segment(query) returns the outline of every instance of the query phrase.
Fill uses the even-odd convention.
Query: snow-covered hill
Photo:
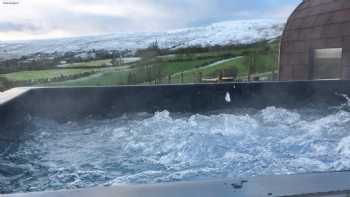
[[[178,48],[196,45],[214,45],[243,44],[252,43],[263,40],[269,40],[277,37],[281,35],[285,22],[276,20],[240,20],[238,21],[229,21],[217,23],[203,27],[190,28],[163,32],[141,33],[119,33],[97,36],[90,36],[70,38],[45,40],[22,41],[0,42],[0,57],[19,55],[27,55],[39,52],[50,53],[56,52],[81,51],[85,51],[93,49],[104,49],[108,50],[117,49],[129,49],[133,50],[146,47],[158,39],[160,47],[165,48]]]

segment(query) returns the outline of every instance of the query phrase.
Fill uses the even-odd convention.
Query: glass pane
[[[318,49],[314,50],[313,71],[313,79],[337,79],[341,78],[341,68],[342,52],[342,48],[331,48],[327,49]]]

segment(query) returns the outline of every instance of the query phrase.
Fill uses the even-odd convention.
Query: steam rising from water
[[[167,111],[159,112],[152,114],[130,114],[118,118],[106,120],[95,120],[89,119],[78,122],[59,123],[54,121],[34,118],[32,127],[27,130],[22,142],[18,145],[12,145],[0,155],[0,192],[34,191],[89,187],[93,186],[132,183],[148,183],[233,177],[278,174],[289,174],[319,171],[342,170],[350,168],[350,114],[344,105],[338,109],[325,106],[321,108],[307,108],[300,110],[289,110],[273,107],[269,107],[262,110],[245,110],[225,112],[215,115],[183,114],[171,114]]]

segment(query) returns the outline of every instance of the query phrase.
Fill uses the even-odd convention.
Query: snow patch
[[[277,20],[270,20],[262,19],[260,20],[243,20],[229,21],[217,23],[208,26],[183,29],[164,32],[138,33],[116,33],[108,35],[92,36],[44,40],[15,41],[7,42],[0,42],[0,57],[19,55],[28,55],[41,52],[43,53],[66,52],[72,51],[81,52],[95,49],[96,50],[126,50],[124,49],[134,50],[147,47],[152,43],[157,40],[161,48],[183,48],[198,45],[205,46],[210,45],[247,44],[254,43],[258,41],[275,39],[281,35],[285,25],[285,21]]]

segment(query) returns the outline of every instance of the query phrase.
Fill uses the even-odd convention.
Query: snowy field
[[[155,41],[159,41],[160,48],[182,48],[197,45],[203,45],[201,46],[212,45],[241,44],[254,43],[258,41],[273,39],[281,35],[286,21],[274,20],[239,20],[237,21],[229,21],[217,23],[208,26],[202,27],[191,28],[162,32],[134,33],[117,33],[108,35],[94,36],[60,39],[29,41],[22,41],[0,42],[0,58],[3,57],[33,54],[39,52],[49,53],[75,51],[80,52],[94,49],[119,50],[128,49],[133,50],[141,48],[145,48]]]

